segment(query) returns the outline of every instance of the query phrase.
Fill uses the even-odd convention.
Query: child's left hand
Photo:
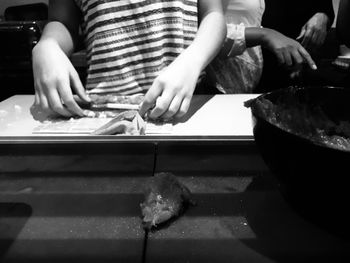
[[[188,110],[198,78],[200,74],[200,69],[198,69],[192,65],[190,60],[180,55],[176,60],[171,63],[168,67],[164,69],[154,81],[151,87],[146,94],[140,109],[140,115],[143,116],[149,109],[150,111],[148,117],[152,119],[160,118],[166,120],[173,118],[179,118],[186,114]]]

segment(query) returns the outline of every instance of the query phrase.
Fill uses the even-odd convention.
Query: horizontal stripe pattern
[[[179,54],[191,44],[195,37],[198,25],[197,16],[197,0],[95,0],[76,0],[84,16],[84,30],[87,49],[88,63],[88,74],[86,87],[89,93],[111,93],[128,94],[146,92],[150,87],[160,71],[170,64]]]

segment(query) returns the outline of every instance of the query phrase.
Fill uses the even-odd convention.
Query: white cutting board
[[[257,96],[257,94],[241,94],[235,95],[194,96],[188,114],[178,122],[174,122],[169,135],[169,130],[163,135],[180,136],[253,136],[252,129],[251,114],[250,109],[244,107],[244,102]],[[41,134],[33,134],[33,132],[39,125],[43,125],[38,121],[34,120],[30,113],[30,108],[34,100],[34,95],[17,95],[0,102],[0,136],[45,136]],[[104,120],[96,120],[90,119],[82,122],[86,123],[95,121],[97,126],[102,124]],[[67,134],[62,133],[61,136],[67,136]],[[75,134],[69,134],[71,137]]]

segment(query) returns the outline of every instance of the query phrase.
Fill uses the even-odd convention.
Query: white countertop
[[[257,94],[240,94],[238,95],[227,95],[201,96],[203,95],[194,96],[188,114],[178,122],[173,125],[170,136],[243,136],[252,137],[252,122],[250,109],[244,107],[244,102],[257,96]],[[23,136],[28,137],[36,137],[44,135],[36,135],[32,133],[34,128],[41,124],[39,121],[34,120],[30,112],[30,108],[34,100],[34,95],[17,95],[0,102],[0,137],[19,137]]]

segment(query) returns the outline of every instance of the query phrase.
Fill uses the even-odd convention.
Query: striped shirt
[[[109,93],[124,94],[145,93],[150,87],[160,71],[168,65],[193,42],[198,26],[197,0],[75,0],[82,12],[84,20],[83,27],[87,50],[88,72],[86,87],[89,93]]]

